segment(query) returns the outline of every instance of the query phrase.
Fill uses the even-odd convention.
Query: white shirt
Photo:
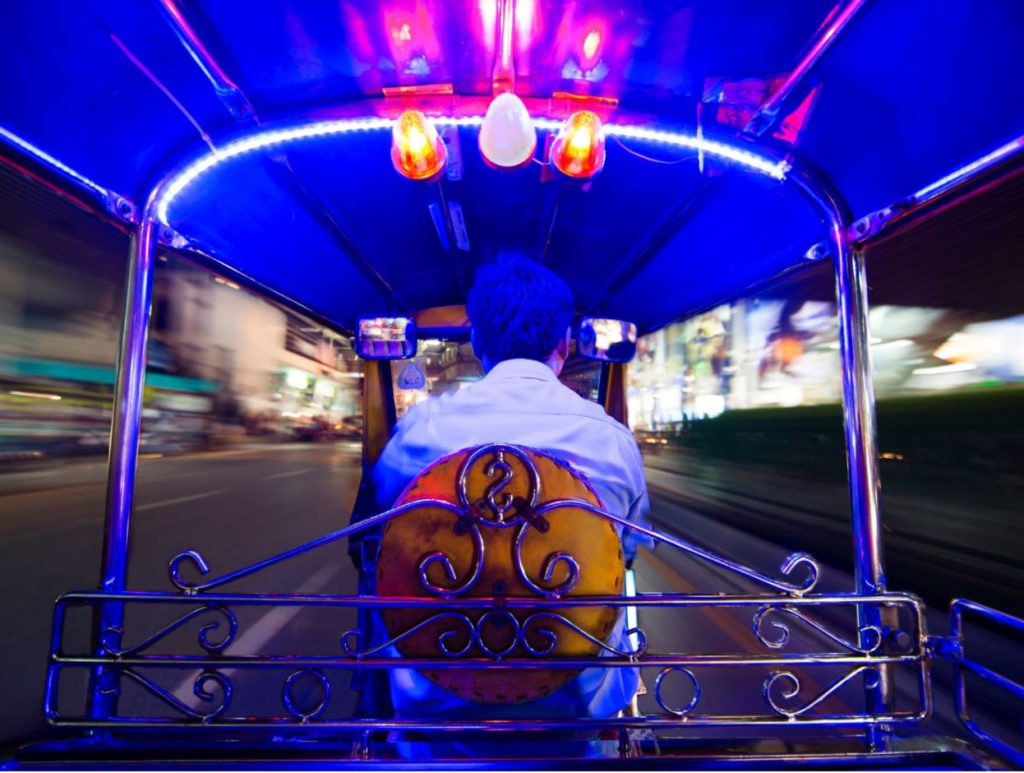
[[[568,463],[587,478],[609,511],[646,526],[649,506],[641,455],[631,431],[608,415],[600,405],[583,398],[559,382],[553,371],[544,363],[520,358],[500,362],[480,381],[413,406],[398,423],[395,434],[383,452],[374,470],[378,504],[382,509],[392,506],[409,482],[437,458],[460,450],[488,443],[517,444],[544,451]],[[638,545],[650,544],[648,539],[634,533],[623,534],[624,552],[628,559],[634,556]]]
[[[586,476],[608,510],[646,526],[649,504],[640,452],[630,431],[596,404],[581,397],[561,383],[546,364],[521,358],[498,363],[482,380],[414,406],[398,423],[395,434],[380,457],[373,474],[380,508],[390,508],[413,478],[439,457],[470,447],[491,443],[517,444],[544,451],[567,463]],[[635,692],[638,676],[636,668],[589,668],[547,698],[522,706],[487,707],[488,716],[609,716],[625,706]],[[414,716],[432,712],[438,716],[471,718],[479,715],[480,707],[461,700],[430,683],[413,669],[390,670],[393,703],[399,716]],[[647,537],[631,533],[622,535],[624,554],[631,559],[639,545],[650,544]],[[608,639],[613,646],[626,647],[622,615]]]

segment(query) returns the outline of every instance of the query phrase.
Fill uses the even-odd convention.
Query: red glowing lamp
[[[404,176],[415,181],[433,180],[444,170],[447,158],[446,148],[434,127],[421,112],[414,110],[405,110],[393,125],[391,158],[395,169]]]
[[[573,113],[563,125],[551,146],[550,158],[553,165],[562,173],[572,178],[587,179],[594,177],[602,168],[605,162],[605,139],[600,120],[596,114],[590,111],[585,110]]]

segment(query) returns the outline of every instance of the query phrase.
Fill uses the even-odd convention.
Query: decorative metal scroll
[[[883,646],[858,647],[846,636],[808,623],[810,611],[834,609],[849,613],[866,604],[908,610],[918,633],[923,625],[923,606],[913,597],[890,594],[868,597],[847,594],[779,600],[769,596],[723,597],[641,593],[631,598],[601,599],[603,604],[667,609],[748,609],[754,616],[752,642],[759,642],[764,651],[732,655],[653,651],[647,634],[639,628],[625,632],[626,647],[589,638],[600,650],[594,656],[552,657],[559,636],[590,636],[563,613],[587,599],[506,599],[506,607],[493,607],[487,598],[370,599],[357,596],[263,598],[244,594],[208,596],[206,605],[189,608],[155,633],[126,648],[76,652],[59,639],[54,641],[46,694],[46,713],[53,725],[78,727],[147,726],[158,727],[283,726],[356,730],[367,726],[430,730],[470,729],[671,728],[685,721],[688,726],[749,727],[791,722],[832,727],[918,724],[931,712],[923,637],[917,636],[905,651],[891,653]],[[456,668],[544,668],[577,670],[592,667],[653,671],[654,712],[642,717],[455,721],[439,716],[412,720],[338,718],[329,716],[336,675],[341,671]],[[340,610],[372,606],[422,607],[431,611],[420,624],[386,642],[366,643],[360,630],[347,630],[332,653],[253,654],[232,652],[243,643],[234,607],[271,607],[284,605],[320,610],[330,619]],[[177,717],[128,715],[103,718],[67,715],[59,711],[61,676],[66,670],[101,668],[120,674],[122,690],[142,689]],[[919,699],[913,708],[874,716],[858,711],[822,712],[849,691],[856,696],[885,669],[899,666],[918,673]],[[725,668],[752,676],[747,701],[761,700],[763,712],[716,713],[700,711],[716,681],[710,676]],[[96,593],[69,594],[58,601],[55,624],[59,632],[68,607],[106,604],[191,606],[195,601],[179,594]],[[451,622],[439,636],[439,656],[429,658],[387,658],[385,649],[439,619]],[[243,696],[267,696],[267,679],[280,685],[279,713],[266,716],[228,714]],[[198,655],[154,653],[154,645],[192,622],[199,624]],[[808,627],[808,635],[833,647],[831,652],[779,654],[780,637],[789,648],[795,643],[783,621]],[[515,631],[514,642],[494,643],[488,633],[497,622]],[[528,659],[508,657],[519,644],[533,656]],[[167,674],[176,675],[177,689],[166,688]],[[517,609],[532,610],[523,620],[515,616]]]
[[[629,520],[581,499],[554,500],[541,504],[541,476],[529,455],[522,447],[506,444],[492,444],[478,447],[467,458],[459,471],[454,502],[437,499],[416,500],[388,510],[349,526],[213,579],[198,581],[185,579],[184,571],[187,564],[202,577],[210,572],[209,564],[198,550],[184,550],[169,561],[169,577],[174,586],[191,595],[209,591],[322,547],[382,526],[390,520],[421,508],[438,508],[451,512],[464,532],[474,541],[475,552],[471,569],[461,580],[457,577],[450,557],[438,551],[425,555],[419,565],[421,583],[428,592],[443,597],[459,596],[470,590],[479,577],[484,559],[480,528],[517,528],[513,561],[518,575],[529,588],[540,595],[556,598],[571,592],[578,582],[579,564],[576,558],[562,553],[551,554],[543,564],[540,578],[531,578],[522,563],[522,546],[529,527],[546,532],[548,514],[560,509],[582,509],[611,522],[621,529],[635,532],[776,591],[796,597],[813,592],[820,574],[820,565],[811,555],[801,552],[792,553],[780,566],[781,576],[789,578],[802,570],[804,578],[798,582],[776,579],[674,536],[667,535]],[[471,501],[467,486],[470,469],[490,457],[484,474],[496,480],[477,501]],[[528,495],[518,500],[507,491],[515,472],[509,461],[510,456],[521,464],[529,476]],[[431,581],[428,572],[436,564],[451,585],[443,586]],[[563,566],[567,578],[556,585],[551,585],[558,566]]]
[[[834,695],[845,685],[862,673],[867,675],[866,685],[873,688],[878,686],[880,677],[875,669],[869,666],[861,666],[845,674],[811,699],[787,707],[785,703],[799,698],[802,690],[801,679],[791,671],[780,671],[772,674],[764,681],[763,692],[766,703],[777,713],[789,719],[794,719],[808,713]],[[786,685],[778,690],[774,689],[781,685]]]
[[[238,629],[237,618],[231,610],[221,605],[208,604],[193,609],[151,635],[133,645],[126,647],[113,647],[106,636],[101,639],[101,648],[106,653],[119,658],[143,652],[181,628],[191,621],[205,616],[213,618],[198,630],[198,644],[210,654],[221,652],[233,643]],[[221,633],[222,623],[224,627],[221,639],[211,638],[214,633]]]
[[[420,560],[419,569],[421,585],[431,594],[447,598],[459,596],[473,589],[482,572],[486,557],[481,528],[516,529],[511,560],[518,576],[527,588],[538,595],[558,598],[574,590],[579,580],[580,566],[575,557],[563,552],[555,552],[546,557],[537,580],[531,577],[523,562],[523,544],[531,527],[544,534],[549,528],[546,519],[538,513],[538,503],[541,497],[542,479],[534,461],[524,449],[511,445],[486,445],[470,453],[459,468],[455,492],[461,509],[455,529],[473,540],[473,557],[470,569],[462,580],[457,577],[451,557],[440,551],[431,551]],[[475,499],[470,495],[469,486],[470,473],[482,463],[485,477],[496,479]],[[527,477],[526,496],[516,496],[507,490],[515,480],[516,471],[509,458],[514,458],[522,467]],[[440,566],[450,585],[440,586],[429,579],[430,567]],[[564,567],[566,578],[560,583],[552,584],[558,566]]]
[[[119,670],[122,676],[126,677],[175,711],[188,718],[204,723],[212,722],[223,715],[230,707],[233,691],[232,682],[218,671],[203,671],[195,678],[192,692],[201,701],[208,704],[206,711],[198,710],[169,691],[131,668],[124,668]],[[219,688],[220,699],[207,688],[211,683]]]
[[[341,646],[346,655],[361,660],[381,653],[437,623],[449,621],[457,623],[466,635],[466,642],[461,648],[453,649],[449,642],[458,636],[459,631],[449,628],[438,634],[438,647],[445,656],[458,659],[475,653],[496,660],[507,658],[520,644],[530,655],[541,656],[550,655],[558,645],[558,634],[552,624],[563,626],[597,647],[599,651],[623,658],[635,658],[645,651],[647,644],[646,634],[638,627],[625,630],[623,639],[635,646],[628,648],[616,648],[597,638],[565,616],[554,612],[535,612],[521,621],[507,609],[493,608],[488,610],[475,621],[467,615],[454,612],[438,612],[397,635],[377,644],[363,647],[364,633],[358,629],[347,630],[341,639]],[[497,622],[512,626],[513,637],[503,647],[492,646],[487,639],[487,628]]]
[[[783,604],[766,604],[758,609],[753,618],[752,625],[755,636],[761,644],[772,649],[782,649],[788,644],[790,637],[790,630],[786,622],[781,619],[770,619],[773,615],[779,618],[789,618],[801,622],[833,643],[851,652],[868,655],[875,652],[882,646],[883,638],[881,627],[872,625],[862,626],[857,629],[859,643],[855,643],[821,623],[799,609]],[[764,629],[765,622],[772,628],[771,633],[767,633]]]

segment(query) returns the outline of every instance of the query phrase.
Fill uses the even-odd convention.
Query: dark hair
[[[517,254],[506,254],[496,261],[480,266],[468,296],[466,309],[473,328],[478,357],[488,356],[495,363],[516,358],[546,361],[572,322],[574,307],[572,293],[563,280],[546,267]]]

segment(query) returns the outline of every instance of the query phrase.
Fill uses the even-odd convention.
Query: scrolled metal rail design
[[[470,535],[473,539],[473,560],[469,573],[463,581],[459,582],[454,566],[449,556],[441,551],[433,551],[422,557],[419,564],[419,576],[422,587],[431,594],[444,598],[451,598],[461,595],[474,587],[483,570],[485,559],[485,546],[483,537],[476,523],[470,523],[467,528]],[[454,587],[445,587],[432,582],[428,575],[429,568],[436,564],[440,565],[451,583],[455,583]]]
[[[208,574],[211,569],[201,553],[195,550],[185,550],[175,555],[170,561],[168,567],[170,582],[187,595],[194,595],[252,575],[282,562],[365,531],[382,525],[391,519],[413,510],[427,507],[445,509],[462,519],[469,518],[466,510],[450,502],[436,499],[424,499],[409,502],[303,544],[282,552],[206,582],[189,582],[182,577],[182,570],[184,562],[190,562],[202,577]]]
[[[678,538],[669,536],[623,518],[583,500],[575,499],[552,500],[537,507],[534,512],[535,516],[541,516],[555,510],[567,508],[580,508],[610,521],[621,527],[652,538],[656,542],[666,544],[717,566],[784,593],[799,597],[812,591],[816,585],[820,574],[820,564],[809,554],[800,552],[789,555],[780,568],[782,574],[788,576],[802,566],[808,573],[802,584],[787,583],[770,577],[754,569],[731,561]]]
[[[513,561],[518,575],[524,584],[537,594],[551,598],[558,598],[574,590],[580,580],[580,565],[573,556],[563,552],[552,553],[546,558],[542,567],[540,580],[545,583],[552,583],[556,566],[563,564],[567,570],[567,576],[565,580],[556,586],[542,586],[531,578],[524,565],[522,552],[526,536],[530,527],[530,523],[523,523],[516,533],[513,548]]]
[[[470,638],[465,647],[458,651],[451,651],[445,642],[457,633],[452,630],[445,631],[439,637],[438,644],[442,651],[449,657],[460,657],[466,654],[474,642],[475,625],[469,617],[463,614],[455,612],[441,612],[425,619],[403,632],[381,643],[362,649],[352,645],[353,640],[358,644],[359,639],[364,635],[361,629],[351,629],[343,634],[340,641],[343,651],[350,657],[359,660],[378,654],[401,642],[435,623],[448,620],[465,624]]]
[[[788,644],[790,637],[790,630],[787,624],[778,620],[769,620],[770,615],[788,616],[800,621],[819,633],[835,644],[851,652],[867,655],[877,653],[883,642],[883,634],[881,628],[874,625],[863,626],[857,629],[863,644],[857,644],[836,633],[801,610],[785,605],[766,604],[760,607],[755,613],[752,619],[752,629],[760,644],[772,649],[782,649]],[[774,631],[774,637],[763,631],[763,626],[766,622]]]
[[[190,621],[207,613],[215,612],[222,615],[227,624],[226,632],[222,641],[211,641],[209,637],[210,633],[220,628],[221,620],[214,620],[201,627],[198,633],[198,640],[201,647],[211,654],[224,651],[234,640],[238,626],[237,619],[233,612],[225,606],[217,604],[201,606],[191,610],[163,628],[132,646],[119,648],[111,646],[109,637],[101,637],[101,649],[115,658],[131,656],[142,652],[184,626]]]
[[[535,612],[521,622],[510,610],[495,607],[486,611],[475,622],[467,615],[456,612],[442,612],[432,615],[388,640],[362,649],[358,644],[364,633],[359,629],[350,629],[343,634],[340,640],[342,649],[347,656],[356,660],[362,660],[381,653],[429,627],[440,622],[455,622],[465,627],[466,643],[460,648],[454,648],[448,643],[461,632],[453,629],[442,631],[438,636],[438,646],[444,655],[451,658],[460,658],[469,654],[474,645],[487,657],[499,661],[509,657],[520,644],[529,654],[540,657],[550,655],[558,645],[558,634],[550,627],[538,628],[539,623],[546,621],[562,625],[606,653],[625,659],[637,659],[647,651],[647,636],[641,628],[630,628],[623,633],[625,641],[637,640],[635,649],[615,647],[597,638],[563,615],[552,612]],[[494,647],[487,640],[486,628],[499,620],[511,625],[513,634],[511,642],[503,648]],[[546,641],[543,645],[530,640],[530,636],[540,636]]]
[[[166,690],[132,669],[124,668],[119,670],[120,674],[130,679],[167,705],[186,716],[204,723],[210,723],[225,713],[230,705],[233,691],[230,679],[219,671],[204,671],[197,676],[193,686],[193,694],[204,702],[213,703],[217,696],[205,687],[211,681],[221,689],[222,701],[215,705],[211,712],[199,712]]]
[[[506,528],[521,523],[536,506],[541,494],[541,478],[536,466],[525,450],[517,446],[504,444],[492,444],[479,447],[470,454],[460,467],[457,480],[457,496],[460,504],[465,511],[473,513],[473,519],[483,521],[491,527]],[[514,474],[511,466],[505,459],[506,454],[515,457],[526,469],[529,480],[529,493],[527,499],[521,502],[519,510],[513,518],[506,520],[506,514],[517,504],[511,494],[505,492],[502,503],[496,499],[511,482]],[[500,471],[502,476],[486,491],[482,500],[475,504],[470,501],[468,486],[469,474],[477,462],[490,453],[494,458],[485,466],[484,474],[491,479]],[[485,518],[482,512],[484,508],[490,511],[494,518]]]
[[[521,626],[520,642],[529,653],[536,656],[547,656],[557,647],[558,637],[554,631],[548,628],[539,628],[535,632],[549,641],[548,646],[542,648],[532,645],[528,639],[530,626],[542,620],[549,620],[565,626],[594,645],[606,652],[624,659],[635,659],[645,654],[647,646],[647,636],[641,628],[631,628],[624,631],[623,637],[627,642],[632,641],[631,637],[636,636],[636,649],[619,649],[599,639],[561,614],[549,612],[537,612],[526,618]]]
[[[702,696],[702,689],[698,679],[692,670],[681,666],[669,666],[660,671],[655,681],[654,690],[655,698],[662,711],[669,715],[680,718],[688,716],[697,706]],[[693,690],[692,697],[686,705],[680,708],[674,708],[668,705],[662,693],[664,681],[672,673],[681,673],[689,679]]]
[[[540,477],[536,467],[524,450],[510,445],[481,446],[469,456],[460,469],[458,481],[458,504],[438,499],[426,499],[409,502],[303,544],[206,582],[186,580],[183,576],[184,565],[188,562],[201,577],[207,575],[211,569],[202,554],[195,550],[185,550],[175,555],[168,564],[171,583],[185,594],[193,595],[233,582],[310,551],[380,526],[391,519],[413,510],[428,507],[444,509],[456,516],[460,523],[501,528],[522,525],[516,540],[516,566],[521,578],[534,591],[546,596],[560,596],[570,591],[578,581],[579,566],[570,555],[553,554],[542,569],[542,582],[550,582],[556,564],[567,565],[569,577],[556,588],[546,588],[529,577],[522,565],[520,549],[528,526],[543,524],[543,515],[556,509],[579,508],[643,535],[783,593],[799,597],[813,590],[820,574],[820,565],[807,553],[795,553],[786,558],[779,570],[788,577],[800,568],[807,570],[803,583],[784,582],[705,550],[678,538],[669,536],[630,521],[581,499],[555,500],[539,505]],[[494,498],[507,484],[512,468],[504,459],[504,454],[511,454],[526,467],[530,480],[529,495],[513,518],[506,519],[507,507]],[[490,488],[481,506],[468,502],[468,474],[473,465],[488,453],[497,455],[487,468],[492,474],[501,470],[504,477]],[[453,589],[440,587],[426,579],[426,567],[440,562],[450,579],[455,573],[449,558],[439,554],[429,554],[421,564],[421,579],[429,592],[445,596],[457,595],[469,589],[478,576],[476,564],[483,561],[482,550],[469,579]],[[483,517],[480,506],[490,507],[494,499],[493,518]]]
[[[778,714],[791,720],[795,720],[811,711],[818,706],[860,674],[867,673],[866,687],[873,688],[879,684],[880,678],[877,670],[872,666],[865,665],[855,669],[829,685],[824,691],[807,703],[795,708],[786,708],[778,703],[773,694],[773,687],[789,682],[789,689],[783,688],[779,696],[782,700],[789,700],[798,697],[802,689],[802,685],[798,676],[789,671],[774,672],[767,677],[763,685],[763,697],[770,708]]]
[[[300,669],[291,673],[286,679],[282,687],[281,699],[285,710],[294,718],[304,724],[319,718],[326,709],[331,695],[331,684],[329,679],[320,669]],[[303,678],[312,679],[320,688],[320,697],[309,709],[300,708],[293,693],[296,684]]]

